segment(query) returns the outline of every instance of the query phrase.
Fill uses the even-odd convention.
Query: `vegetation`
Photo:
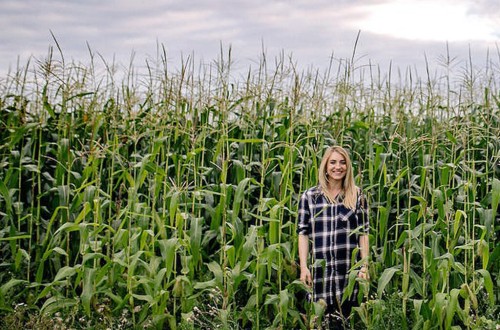
[[[478,71],[470,62],[459,66],[448,57],[443,60],[441,73],[420,78],[410,70],[381,74],[377,68],[358,66],[355,60],[333,60],[328,70],[298,71],[292,58],[278,56],[271,65],[264,55],[256,67],[234,75],[230,49],[209,65],[196,66],[192,58],[185,59],[178,71],[169,69],[165,53],[160,51],[157,60],[147,62],[144,75],[131,64],[127,70],[106,62],[90,51],[90,65],[65,62],[62,52],[9,73],[0,82],[0,326],[10,328],[47,328],[280,329],[321,328],[323,305],[305,300],[305,287],[298,281],[296,215],[300,192],[316,183],[318,163],[326,146],[340,144],[350,148],[358,182],[370,199],[371,241],[370,283],[360,281],[362,301],[349,325],[362,329],[494,329],[500,318],[500,241],[500,99],[498,63],[491,61]]]

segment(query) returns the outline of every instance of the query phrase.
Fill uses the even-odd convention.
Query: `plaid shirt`
[[[313,301],[322,299],[329,305],[337,306],[336,301],[341,302],[343,293],[348,283],[348,272],[351,266],[351,257],[353,250],[358,246],[358,234],[351,235],[352,231],[359,227],[359,234],[369,234],[369,224],[367,210],[367,202],[363,193],[359,190],[355,211],[344,206],[342,197],[336,204],[329,203],[326,197],[321,191],[320,187],[316,186],[305,191],[301,197],[299,204],[298,223],[297,233],[309,236],[313,242],[312,253]]]

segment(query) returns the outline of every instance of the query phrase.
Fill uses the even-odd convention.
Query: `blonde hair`
[[[353,171],[352,164],[350,157],[348,153],[343,147],[339,146],[333,146],[328,148],[325,152],[323,157],[318,171],[319,181],[320,187],[322,191],[329,200],[333,202],[335,198],[331,193],[328,188],[327,166],[330,156],[335,152],[340,154],[345,158],[347,168],[345,176],[342,183],[342,192],[344,196],[344,200],[343,202],[346,207],[355,210],[357,201],[357,188],[355,184]]]

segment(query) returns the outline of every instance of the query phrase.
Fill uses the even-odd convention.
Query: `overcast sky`
[[[9,67],[14,68],[19,57],[22,66],[30,56],[40,59],[46,57],[49,46],[55,46],[50,30],[54,34],[67,60],[85,63],[90,59],[87,43],[93,52],[101,54],[106,60],[128,64],[132,53],[135,53],[134,65],[143,65],[146,58],[156,58],[157,45],[164,45],[170,65],[174,67],[179,65],[181,57],[193,54],[196,61],[210,62],[216,59],[222,46],[226,51],[231,46],[233,58],[240,67],[245,67],[259,60],[264,49],[267,58],[273,58],[282,52],[293,57],[300,66],[321,68],[326,66],[331,56],[340,60],[351,56],[358,31],[361,31],[356,56],[360,64],[369,62],[385,67],[392,60],[393,66],[423,68],[425,64],[425,54],[432,65],[437,65],[446,53],[447,42],[451,56],[460,61],[467,60],[470,49],[475,63],[483,63],[488,52],[500,62],[498,52],[500,37],[500,0],[324,0],[249,0],[245,1],[217,0],[140,1],[136,0],[0,0],[0,72],[3,76]]]

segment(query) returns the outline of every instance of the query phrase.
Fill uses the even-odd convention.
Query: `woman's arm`
[[[359,238],[360,255],[363,261],[363,265],[358,273],[359,278],[369,279],[369,234],[369,229],[368,206],[366,196],[359,189],[358,194],[358,199],[359,207],[357,207],[358,225],[362,227],[363,234],[360,235]]]
[[[361,257],[364,262],[362,267],[358,274],[359,278],[369,279],[368,265],[369,253],[369,236],[367,235],[363,235],[359,237],[360,252],[361,256]]]
[[[298,234],[298,247],[300,267],[300,279],[306,286],[311,286],[312,280],[311,274],[309,269],[307,263],[309,252],[309,239],[307,235]]]

